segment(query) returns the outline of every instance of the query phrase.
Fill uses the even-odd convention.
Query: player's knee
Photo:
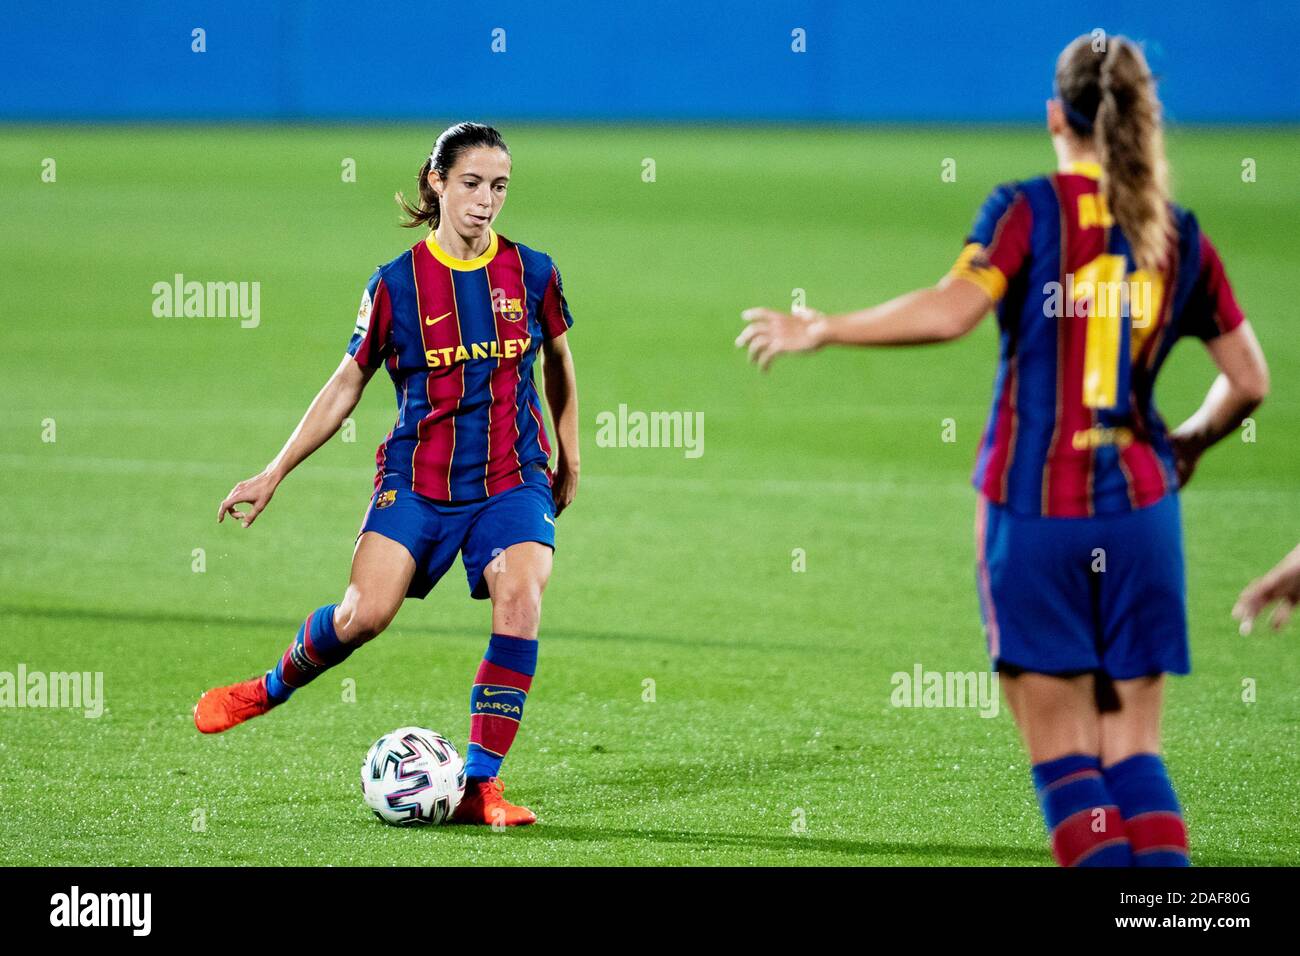
[[[494,589],[493,602],[495,608],[504,618],[526,625],[535,626],[540,617],[542,593],[541,581],[526,577],[512,579],[504,578],[498,582]]]
[[[336,619],[336,629],[341,640],[346,643],[363,643],[372,639],[384,631],[392,619],[393,611],[375,602],[365,600],[363,597],[351,602],[345,602],[340,608],[341,620]]]

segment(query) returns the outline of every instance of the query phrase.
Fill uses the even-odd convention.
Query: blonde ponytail
[[[1164,262],[1170,230],[1167,166],[1164,150],[1160,106],[1145,58],[1137,46],[1121,38],[1112,38],[1099,70],[1100,97],[1096,120],[1096,139],[1103,172],[1102,187],[1112,213],[1132,248],[1134,258],[1140,267],[1155,272]]]
[[[1095,117],[1090,126],[1102,167],[1101,188],[1112,214],[1127,239],[1138,267],[1151,271],[1159,270],[1165,260],[1172,230],[1160,105],[1152,76],[1140,47],[1123,36],[1107,36],[1104,52],[1097,50],[1091,36],[1082,36],[1065,49],[1057,64],[1057,87],[1069,110],[1076,113],[1095,103]],[[1071,120],[1076,133],[1084,133]]]

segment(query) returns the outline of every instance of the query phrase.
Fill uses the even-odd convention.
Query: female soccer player
[[[1047,104],[1047,124],[1059,163],[1054,175],[999,186],[985,202],[953,270],[939,284],[842,317],[752,309],[737,341],[764,370],[782,353],[816,350],[825,345],[905,345],[953,340],[972,330],[992,306],[998,313],[1001,347],[992,410],[975,466],[977,581],[990,655],[1024,739],[1056,860],[1063,865],[1187,865],[1186,826],[1160,754],[1159,724],[1165,673],[1184,674],[1190,670],[1178,494],[1205,449],[1230,433],[1267,393],[1267,368],[1255,337],[1238,306],[1216,250],[1191,213],[1172,204],[1167,195],[1159,103],[1144,55],[1131,40],[1111,36],[1100,50],[1087,35],[1069,44],[1057,60],[1055,97]],[[1174,342],[1185,335],[1202,339],[1220,372],[1199,410],[1170,434],[1153,405],[1153,383]]]
[[[278,663],[267,674],[204,693],[194,709],[195,724],[203,733],[219,733],[272,708],[385,629],[406,597],[424,598],[460,553],[473,597],[492,601],[492,635],[471,690],[466,792],[454,819],[468,823],[517,825],[535,822],[533,812],[505,801],[497,771],[516,734],[535,670],[541,597],[552,569],[556,517],[575,498],[579,469],[578,414],[575,374],[565,334],[573,322],[551,257],[500,236],[491,228],[505,201],[512,157],[495,128],[463,122],[442,132],[418,175],[419,205],[402,202],[413,227],[428,226],[428,235],[374,273],[366,287],[346,355],[277,456],[260,474],[238,483],[220,504],[218,521],[229,514],[247,528],[266,507],[282,479],[338,431],[378,366],[385,365],[396,389],[399,416],[377,451],[375,488],[355,546],[350,579],[342,600],[311,612]],[[559,442],[555,471],[532,370],[539,351],[544,356],[546,395]]]

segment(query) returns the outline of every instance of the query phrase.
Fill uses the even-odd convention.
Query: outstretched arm
[[[238,483],[220,504],[218,519],[219,523],[229,514],[247,528],[267,506],[279,483],[298,465],[332,437],[355,408],[374,370],[364,369],[348,354],[316,396],[291,435],[275,458],[257,475]],[[248,510],[241,512],[235,509],[241,503],[250,504]]]
[[[747,324],[735,342],[738,347],[748,348],[749,358],[765,371],[777,356],[787,353],[813,351],[829,344],[868,346],[910,345],[949,341],[961,337],[973,329],[993,305],[993,301],[982,286],[963,278],[949,275],[936,286],[911,292],[870,308],[838,316],[827,316],[807,310],[798,310],[789,314],[762,308],[748,309],[741,315]]]
[[[557,439],[557,458],[554,474],[553,493],[557,517],[576,497],[580,468],[578,401],[576,378],[572,356],[567,343],[567,335],[545,340],[542,348],[544,363],[544,388]]]
[[[1203,452],[1234,431],[1262,402],[1269,390],[1269,374],[1261,348],[1248,321],[1244,321],[1234,329],[1207,341],[1206,346],[1220,373],[1211,386],[1200,408],[1169,435],[1174,449],[1180,487],[1188,483]]]

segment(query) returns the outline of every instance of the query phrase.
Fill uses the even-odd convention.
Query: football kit
[[[1185,335],[1207,340],[1238,327],[1244,319],[1215,249],[1191,213],[1175,206],[1170,211],[1177,236],[1160,271],[1141,271],[1099,188],[1097,165],[1077,163],[1066,172],[997,187],[984,204],[952,273],[982,286],[997,304],[1000,350],[991,411],[974,468],[973,483],[981,496],[976,519],[977,578],[990,655],[996,664],[1053,674],[1100,670],[1117,679],[1188,670],[1183,557],[1173,450],[1153,397],[1154,381],[1174,344]]]
[[[550,492],[549,441],[532,369],[542,343],[565,334],[572,323],[558,271],[550,257],[490,231],[488,248],[474,260],[458,260],[440,248],[432,234],[375,272],[366,287],[348,352],[363,369],[387,368],[399,405],[396,423],[377,451],[375,489],[360,531],[374,531],[405,545],[417,564],[409,595],[424,598],[460,553],[474,598],[488,598],[482,572],[494,557],[512,545],[531,540],[555,547],[554,509]]]

